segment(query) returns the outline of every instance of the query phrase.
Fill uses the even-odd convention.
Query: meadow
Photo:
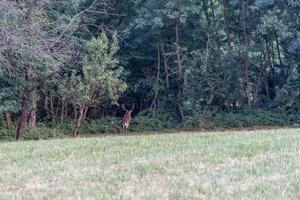
[[[71,139],[73,138],[39,141],[0,142],[0,199],[300,199],[300,129],[275,129],[273,130],[212,132],[201,133],[193,132],[180,132],[172,134],[160,134],[94,137]]]

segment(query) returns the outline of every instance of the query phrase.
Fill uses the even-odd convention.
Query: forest
[[[204,129],[288,126],[300,126],[300,0],[108,0],[0,0],[0,140],[31,139],[46,139],[68,135],[108,133],[118,133],[122,131],[122,119],[126,111],[133,110],[132,119],[128,131],[132,132],[155,131],[174,129]]]

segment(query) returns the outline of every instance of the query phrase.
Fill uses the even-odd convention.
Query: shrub
[[[201,126],[201,127],[205,126],[203,125],[208,126],[208,122],[203,118],[198,115],[192,115],[190,116],[186,116],[185,120],[183,121],[182,126],[187,129],[190,129],[195,128]]]
[[[65,118],[62,124],[59,122],[58,122],[51,127],[54,127],[60,130],[65,134],[71,134],[74,127],[75,120],[70,118],[66,118],[66,120]]]
[[[63,132],[62,134],[61,130],[54,128],[50,128],[46,126],[43,124],[38,124],[36,127],[27,129],[25,136],[22,138],[25,140],[39,140],[43,139],[43,140],[47,139],[62,138],[63,136]]]
[[[168,129],[175,128],[177,123],[178,123],[176,119],[168,115],[158,114],[155,116],[146,116],[140,115],[133,119],[131,126],[129,127],[129,131],[139,132],[140,131],[160,131]]]
[[[13,141],[15,139],[15,135],[16,131],[15,129],[1,128],[0,131],[0,140],[3,141]]]
[[[104,118],[103,118],[91,121],[84,121],[81,126],[80,129],[80,133],[90,134],[103,133],[117,133],[121,131],[121,120],[115,117],[106,117]]]
[[[105,117],[100,119],[92,120],[88,120],[88,119],[82,122],[79,132],[83,134],[87,134],[108,133],[116,133],[121,131],[121,121],[119,118],[113,117]],[[55,128],[61,130],[62,133],[67,134],[71,134],[72,131],[74,127],[75,120],[70,118],[66,118],[63,123],[62,125],[59,121],[50,121],[45,124],[49,127]]]
[[[183,127],[188,128],[200,128],[198,127],[207,128],[236,128],[256,126],[291,126],[300,124],[300,113],[293,113],[283,112],[279,110],[272,110],[274,111],[259,109],[253,109],[253,110],[234,112],[220,112],[209,113],[205,116],[199,116],[188,117],[183,124]]]

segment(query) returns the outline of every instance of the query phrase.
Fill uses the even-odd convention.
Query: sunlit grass
[[[97,138],[88,138],[6,143],[0,143],[0,199],[300,199],[300,129],[282,129],[280,130],[202,133],[184,133],[161,135],[123,136],[116,136]]]

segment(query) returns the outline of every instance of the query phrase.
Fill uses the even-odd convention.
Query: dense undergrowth
[[[190,129],[200,128],[204,129],[233,128],[243,128],[257,126],[294,126],[296,127],[300,125],[300,112],[294,110],[293,112],[282,112],[279,110],[274,111],[260,110],[250,110],[252,111],[230,112],[213,112],[209,113],[205,116],[195,114],[187,117],[185,121],[180,124],[177,119],[169,115],[158,114],[155,116],[151,116],[139,115],[134,118],[128,131],[131,132],[160,131],[179,128]],[[26,140],[50,139],[71,136],[71,132],[75,121],[71,119],[65,119],[63,123],[53,121],[38,123],[36,127],[28,129],[26,135],[23,139]],[[82,124],[80,130],[80,134],[97,135],[107,133],[112,134],[121,132],[121,119],[114,117],[106,117],[95,120],[85,120]],[[0,140],[9,141],[14,140],[15,134],[15,129],[8,129],[2,126],[0,130]]]
[[[186,128],[191,128],[200,127],[209,129],[220,128],[238,128],[258,126],[296,126],[300,125],[300,112],[282,112],[279,110],[275,111],[257,110],[249,110],[251,111],[231,112],[227,113],[225,112],[221,112],[211,113],[205,116],[199,116],[197,115],[187,118],[183,125]]]

